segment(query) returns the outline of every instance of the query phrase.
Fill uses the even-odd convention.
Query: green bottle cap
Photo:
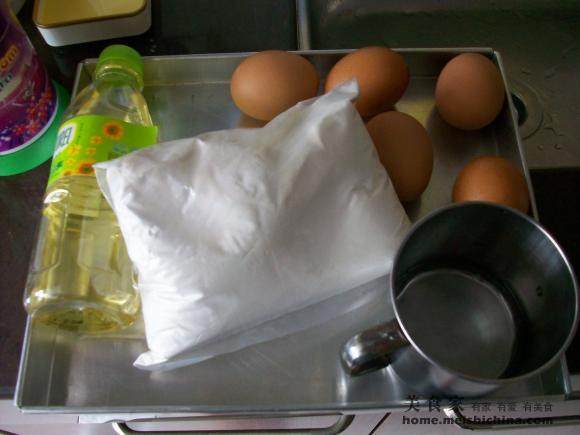
[[[97,76],[109,68],[116,68],[120,67],[133,73],[141,88],[143,84],[143,62],[140,54],[129,46],[117,44],[106,47],[101,53],[96,66],[95,75]]]

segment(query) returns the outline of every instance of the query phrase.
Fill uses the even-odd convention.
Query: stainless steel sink
[[[531,168],[564,167],[576,167],[580,166],[580,41],[580,3],[576,0],[476,0],[467,2],[463,0],[414,0],[312,0],[304,4],[307,16],[301,23],[309,25],[309,32],[299,31],[299,35],[308,37],[311,49],[353,48],[380,43],[392,47],[491,47],[501,53],[508,73],[510,86],[519,112],[520,132],[524,140],[528,164]]]

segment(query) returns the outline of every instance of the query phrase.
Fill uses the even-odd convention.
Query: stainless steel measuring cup
[[[420,392],[472,396],[487,393],[505,384],[536,375],[556,362],[572,340],[578,320],[579,300],[577,283],[570,265],[560,247],[540,225],[529,217],[510,208],[488,203],[472,202],[452,205],[436,211],[417,222],[399,248],[390,278],[390,295],[396,319],[357,334],[346,342],[340,354],[345,367],[353,376],[390,365],[397,375]]]

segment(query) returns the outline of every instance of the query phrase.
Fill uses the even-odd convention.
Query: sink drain
[[[517,118],[518,126],[522,126],[524,124],[528,117],[527,109],[524,103],[518,95],[512,92],[511,93],[511,98],[517,113]]]
[[[510,95],[517,114],[518,125],[521,137],[524,139],[533,135],[539,128],[542,122],[543,116],[543,110],[538,96],[534,90],[527,84],[519,80],[511,78],[509,81],[511,90]]]

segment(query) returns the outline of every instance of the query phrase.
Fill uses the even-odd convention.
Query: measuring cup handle
[[[343,346],[341,350],[341,359],[345,368],[350,375],[359,375],[382,368],[388,365],[390,361],[389,356],[396,350],[409,344],[402,331],[396,319],[389,322],[380,324],[374,327],[357,334],[349,339]]]

